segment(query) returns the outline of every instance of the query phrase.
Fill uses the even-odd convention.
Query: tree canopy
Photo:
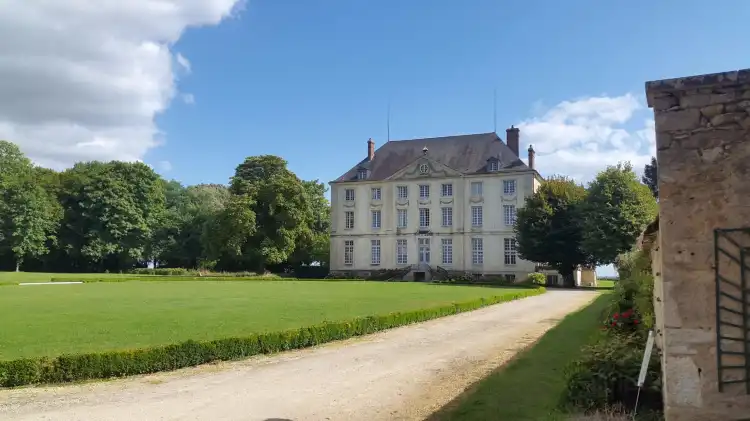
[[[240,164],[228,185],[208,184],[185,186],[175,180],[165,180],[145,164],[128,162],[81,162],[62,172],[34,166],[14,143],[0,141],[0,268],[58,272],[123,271],[153,263],[161,267],[212,268],[219,270],[257,270],[276,265],[299,265],[317,262],[327,264],[330,205],[325,196],[327,188],[317,180],[303,181],[291,172],[282,158],[268,155],[249,157]]]
[[[588,196],[584,206],[583,248],[592,255],[596,264],[609,264],[614,262],[618,255],[632,248],[636,240],[646,226],[654,220],[658,212],[658,206],[648,186],[640,183],[630,163],[620,163],[599,173],[588,189]]]
[[[536,193],[526,198],[524,206],[518,210],[515,230],[519,255],[524,259],[536,262],[543,262],[553,267],[569,282],[576,266],[589,263],[591,259],[585,252],[582,246],[583,237],[582,232],[581,206],[586,199],[587,191],[583,186],[568,178],[555,176],[544,181]]]
[[[658,169],[656,157],[651,157],[651,164],[646,164],[644,168],[644,173],[641,179],[642,182],[649,187],[654,197],[658,199],[659,195],[658,182]]]
[[[18,270],[26,257],[38,257],[48,253],[50,245],[57,242],[56,232],[61,216],[61,209],[51,190],[55,184],[48,172],[39,170],[32,165],[31,161],[24,156],[16,145],[6,141],[0,141],[0,254],[12,255],[16,270]],[[46,185],[51,191],[45,190]]]
[[[618,255],[632,248],[637,238],[648,224],[653,221],[658,211],[657,204],[648,186],[641,184],[629,163],[622,163],[602,170],[587,188],[563,177],[552,177],[544,181],[536,193],[526,198],[524,207],[518,210],[516,229],[519,255],[524,259],[539,262],[544,262],[555,268],[570,283],[570,274],[577,265],[599,265],[613,263]]]

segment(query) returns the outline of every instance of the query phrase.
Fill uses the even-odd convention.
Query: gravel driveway
[[[309,349],[253,358],[241,362],[221,363],[167,373],[69,386],[0,390],[0,419],[5,420],[251,420],[338,421],[421,420],[459,394],[463,389],[512,357],[516,352],[537,339],[564,316],[592,301],[598,293],[588,291],[551,291],[545,294],[474,311]]]

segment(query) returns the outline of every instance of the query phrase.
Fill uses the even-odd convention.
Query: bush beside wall
[[[569,410],[589,412],[593,410],[602,410],[615,406],[630,408],[634,407],[638,391],[637,382],[645,344],[641,335],[633,333],[608,335],[595,343],[582,349],[582,357],[569,366],[566,371],[567,387],[562,400],[562,406]],[[662,407],[660,358],[655,351],[651,357],[643,390],[641,391],[638,408],[640,412],[660,411]]]
[[[651,272],[651,262],[648,250],[636,249],[619,256],[616,263],[619,279],[612,294],[612,300],[606,314],[602,314],[602,327],[604,331],[595,343],[581,351],[581,357],[572,363],[566,372],[567,388],[560,405],[570,411],[583,411],[602,410],[614,406],[633,407],[637,391],[637,382],[641,361],[649,330],[653,328],[655,321],[653,302],[654,279]],[[645,412],[658,413],[663,409],[661,369],[659,349],[654,348],[648,370],[645,385],[640,397],[639,408]]]
[[[173,370],[218,361],[236,360],[252,356],[308,347],[332,341],[368,334],[387,329],[477,309],[485,306],[545,293],[544,287],[508,294],[408,312],[358,318],[341,322],[329,322],[293,330],[252,335],[244,338],[230,338],[199,342],[191,340],[177,344],[133,350],[58,356],[54,358],[37,358],[0,361],[0,386],[9,387],[33,384],[57,383],[128,376]]]

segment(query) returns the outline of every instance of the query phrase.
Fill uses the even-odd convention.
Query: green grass
[[[250,282],[215,281],[184,282],[150,282],[97,283],[74,285],[26,286],[7,286],[0,289],[0,318],[2,325],[0,336],[0,361],[25,357],[56,356],[65,353],[97,352],[171,344],[191,339],[201,341],[297,328],[327,321],[342,321],[357,317],[428,308],[457,302],[516,293],[525,289],[468,287],[406,283],[288,281]]]
[[[603,288],[614,288],[615,284],[615,280],[601,279],[597,280],[598,287]]]
[[[11,285],[21,283],[33,283],[50,282],[51,278],[62,279],[68,279],[72,281],[83,281],[88,279],[109,278],[126,278],[150,276],[150,275],[115,274],[90,273],[78,274],[68,274],[33,272],[0,272],[0,285]]]
[[[558,412],[557,407],[561,395],[566,386],[562,371],[570,362],[579,356],[580,349],[595,338],[601,325],[601,315],[611,299],[607,294],[603,294],[587,307],[566,317],[560,324],[547,332],[534,346],[523,352],[508,364],[476,384],[441,410],[431,416],[428,421],[447,421],[451,420],[472,421],[506,420],[521,421],[566,420],[567,416]]]

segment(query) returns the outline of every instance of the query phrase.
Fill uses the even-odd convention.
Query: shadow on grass
[[[483,379],[467,388],[463,393],[427,418],[426,421],[481,421],[502,420],[525,421],[566,420],[569,416],[558,411],[559,400],[565,388],[564,371],[567,365],[579,355],[581,348],[592,341],[599,331],[601,312],[608,306],[610,298],[606,293],[593,300],[592,304],[564,318],[560,324],[551,329],[537,342],[521,352],[508,363]]]
[[[428,285],[450,287],[479,287],[488,288],[511,289],[533,289],[537,288],[536,286],[524,285],[502,285],[494,284],[468,283],[464,284],[458,283],[449,283],[429,282],[425,282],[422,284]]]

